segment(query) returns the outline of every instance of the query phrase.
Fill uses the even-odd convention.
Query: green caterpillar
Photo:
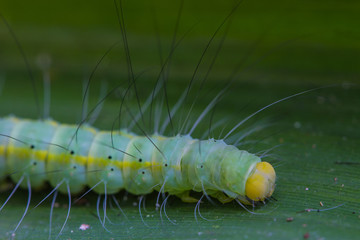
[[[159,135],[141,136],[123,131],[114,132],[106,131],[99,131],[89,126],[81,127],[79,130],[77,125],[68,125],[49,120],[26,120],[9,117],[0,119],[0,131],[3,135],[7,134],[12,137],[6,141],[2,137],[1,148],[1,165],[2,177],[12,172],[11,177],[14,182],[18,182],[25,177],[30,179],[31,187],[36,189],[42,187],[47,180],[61,192],[66,193],[69,185],[71,193],[78,193],[84,190],[85,185],[91,188],[96,192],[109,194],[118,192],[123,189],[133,194],[141,195],[150,193],[155,190],[165,192],[179,197],[186,202],[199,201],[189,196],[189,190],[201,192],[225,202],[237,199],[246,204],[251,204],[255,201],[263,201],[271,196],[274,190],[276,175],[272,166],[255,155],[227,144],[223,141],[214,139],[202,140],[194,139],[189,136],[164,137]],[[19,184],[26,189],[28,183],[24,181]],[[66,183],[59,186],[62,181]],[[76,134],[76,139],[71,138]],[[22,166],[21,172],[18,166]]]

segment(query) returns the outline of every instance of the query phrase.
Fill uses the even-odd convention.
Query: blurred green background
[[[243,1],[227,23],[218,32],[205,55],[197,73],[195,85],[187,104],[198,96],[193,113],[194,120],[221,88],[233,72],[237,72],[234,82],[216,109],[214,120],[226,119],[225,130],[253,112],[276,100],[304,90],[336,84],[335,86],[315,91],[276,105],[261,113],[251,122],[239,130],[246,131],[255,125],[274,124],[252,137],[261,143],[249,147],[249,151],[256,152],[281,144],[267,161],[274,162],[278,176],[277,188],[273,196],[279,201],[271,201],[266,205],[253,210],[261,215],[250,214],[234,203],[215,206],[205,201],[201,206],[201,212],[209,221],[199,218],[198,224],[194,217],[194,205],[183,203],[173,197],[167,207],[167,214],[178,223],[174,226],[165,218],[163,223],[154,207],[155,194],[147,198],[147,211],[143,215],[148,227],[141,221],[137,206],[132,205],[138,201],[137,196],[127,196],[128,200],[124,201],[125,192],[118,196],[128,219],[119,215],[119,211],[109,210],[109,216],[115,225],[107,224],[111,234],[103,229],[96,216],[96,195],[88,196],[90,206],[74,206],[61,239],[134,238],[218,239],[235,238],[303,239],[308,234],[310,239],[323,239],[354,238],[360,234],[360,153],[359,147],[360,97],[359,93],[360,57],[359,1]],[[126,90],[128,75],[121,34],[113,1],[36,1],[1,0],[0,11],[11,27],[25,52],[36,82],[37,96],[42,103],[42,83],[41,60],[50,56],[51,94],[51,117],[62,122],[75,123],[80,119],[83,80],[89,77],[96,64],[113,44],[119,42],[100,64],[93,78],[90,91],[90,107],[95,105],[102,82],[107,82],[109,90],[121,83],[121,94]],[[162,65],[170,51],[180,5],[180,1],[122,1],[130,53],[140,99],[142,103],[151,91]],[[207,44],[219,25],[234,7],[237,1],[184,1],[176,38],[179,43],[174,52],[168,74],[168,94],[171,106],[187,86],[194,70]],[[4,23],[0,23],[0,78],[4,79],[0,106],[1,116],[12,114],[21,117],[38,118],[31,82],[22,56]],[[48,235],[48,218],[51,204],[49,200],[27,215],[16,235],[17,239],[45,239]],[[0,238],[6,239],[19,220],[25,207],[27,191],[19,191],[0,213]],[[120,96],[113,96],[106,101],[103,113],[95,125],[108,130],[119,109]],[[52,232],[54,239],[65,218],[66,208],[55,209]],[[200,93],[196,90],[215,56],[216,60]],[[194,134],[198,137],[208,130],[209,122],[208,117]],[[343,204],[334,210],[304,213],[304,209],[326,209]],[[39,202],[48,192],[34,194],[32,204]],[[77,229],[83,223],[91,224],[91,229],[83,232]],[[1,192],[0,199],[2,203],[11,191]],[[65,205],[67,200],[63,195],[58,201]],[[136,108],[135,95],[129,105]],[[286,222],[291,216],[294,221]]]

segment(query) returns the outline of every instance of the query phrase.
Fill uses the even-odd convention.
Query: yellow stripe
[[[96,158],[89,156],[73,155],[69,155],[69,153],[65,153],[57,154],[50,153],[46,150],[37,150],[26,148],[20,147],[16,147],[9,145],[6,150],[4,145],[0,145],[0,155],[5,153],[5,149],[9,155],[13,155],[19,158],[27,158],[31,157],[39,161],[45,161],[47,158],[50,161],[57,161],[61,162],[65,164],[72,163],[76,163],[82,165],[88,164],[91,165],[95,165],[101,167],[112,165],[120,169],[125,168],[129,168],[134,170],[144,168],[148,168],[152,167],[156,171],[160,171],[162,168],[161,163],[157,166],[153,166],[151,162],[126,161],[110,161],[106,158]],[[179,171],[182,167],[173,165],[174,166],[167,166],[173,168]]]
[[[7,148],[7,151],[8,155],[13,155],[18,157],[19,158],[27,158],[32,157],[40,161],[45,161],[46,157],[47,157],[48,151],[46,150],[35,150],[27,148],[14,147],[13,145],[9,145]],[[4,149],[4,146],[0,146],[3,147]]]

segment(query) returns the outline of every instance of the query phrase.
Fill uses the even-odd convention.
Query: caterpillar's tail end
[[[250,199],[254,201],[263,201],[268,198],[273,194],[275,187],[276,174],[274,168],[270,163],[266,162],[258,162],[255,169],[247,180],[245,188],[246,196]]]

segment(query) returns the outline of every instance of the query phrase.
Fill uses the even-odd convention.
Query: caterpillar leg
[[[13,189],[14,188],[14,184],[10,182],[4,182],[0,183],[0,192],[5,192]]]
[[[195,203],[199,201],[199,200],[190,196],[190,191],[186,191],[179,194],[176,194],[176,196],[180,198],[183,202],[190,203]]]
[[[218,191],[218,192],[211,194],[210,196],[215,198],[219,201],[224,204],[227,203],[228,203],[234,200],[234,199],[228,196],[222,192]]]

